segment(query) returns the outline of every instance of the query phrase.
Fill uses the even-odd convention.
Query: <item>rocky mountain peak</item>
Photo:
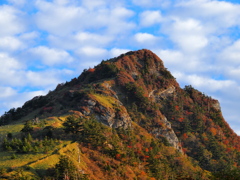
[[[182,89],[169,71],[165,68],[162,60],[149,50],[144,49],[137,51],[132,51],[102,62],[98,65],[92,68],[87,69],[77,78],[72,79],[71,81],[58,85],[55,90],[51,91],[45,96],[38,96],[27,102],[20,108],[12,109],[0,118],[0,124],[5,125],[20,120],[38,119],[39,120],[54,116],[58,117],[71,115],[86,120],[94,119],[113,131],[119,131],[121,135],[123,131],[129,133],[136,130],[139,134],[134,134],[140,141],[149,136],[156,141],[172,148],[179,152],[194,159],[200,167],[209,171],[215,171],[223,169],[223,162],[231,167],[235,167],[239,166],[240,153],[240,138],[236,135],[222,116],[220,105],[218,101],[198,91],[191,86],[187,86]],[[129,148],[133,142],[124,135],[123,139],[129,143]],[[106,145],[112,150],[114,146],[106,141]],[[137,156],[146,162],[146,158],[139,155],[136,151]],[[150,142],[144,144],[151,149]]]

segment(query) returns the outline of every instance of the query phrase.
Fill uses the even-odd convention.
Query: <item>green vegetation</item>
[[[67,133],[71,133],[75,134],[79,133],[83,131],[83,120],[81,118],[77,119],[72,116],[69,116],[65,122],[63,123],[64,129],[65,132]]]
[[[144,92],[143,88],[137,85],[135,84],[137,83],[127,83],[125,86],[126,92],[128,96],[130,101],[134,102],[140,105],[141,104],[142,104],[146,103],[148,99],[144,96]]]
[[[27,153],[31,152],[33,153],[42,152],[46,152],[53,149],[55,146],[59,144],[59,142],[55,140],[51,139],[48,139],[46,135],[43,140],[39,140],[37,139],[33,140],[31,135],[29,133],[28,136],[22,139],[13,138],[11,141],[10,139],[10,141],[5,138],[2,144],[3,151],[4,150],[9,151],[13,151],[19,153]]]
[[[77,180],[88,179],[83,177],[78,171],[78,170],[72,161],[66,156],[62,156],[64,155],[60,156],[59,161],[55,166],[54,169],[54,177],[58,179],[72,179]]]

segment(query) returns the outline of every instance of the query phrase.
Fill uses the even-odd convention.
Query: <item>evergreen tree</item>
[[[82,131],[83,129],[83,119],[81,118],[76,118],[73,116],[69,116],[65,122],[63,123],[64,129],[65,132],[67,133],[71,133],[76,134]]]
[[[66,156],[64,156],[62,155],[59,160],[59,161],[55,166],[55,175],[57,179],[63,179],[76,180],[74,179],[78,180],[78,179],[80,180],[81,178],[80,174],[79,174],[77,169],[72,161]]]
[[[20,131],[26,133],[31,133],[33,130],[33,126],[31,121],[29,120],[28,122],[27,120],[22,130]]]

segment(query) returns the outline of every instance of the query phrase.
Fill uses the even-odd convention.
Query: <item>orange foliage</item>
[[[224,140],[223,142],[226,146],[227,144],[228,146],[229,142],[228,140]]]
[[[146,172],[142,171],[141,171],[140,175],[145,176],[146,176]]]
[[[134,78],[133,80],[132,76],[129,75],[129,73],[121,71],[118,75],[117,79],[118,83],[118,84],[123,86],[127,83],[132,82],[134,82]]]
[[[35,132],[39,131],[40,130],[42,129],[39,127],[34,127],[33,130]]]
[[[157,180],[153,177],[151,177],[150,180]]]
[[[231,148],[227,148],[226,150],[227,152],[231,152]]]
[[[184,140],[188,138],[188,136],[185,132],[183,135],[183,138]]]
[[[140,151],[135,152],[140,155],[141,154],[143,153]]]
[[[209,130],[212,134],[213,135],[215,136],[217,134],[217,130],[213,127],[212,126]]]
[[[185,154],[187,152],[187,148],[184,148],[182,149]]]
[[[186,115],[192,115],[193,113],[194,112],[185,111]]]
[[[137,144],[135,145],[137,149],[142,150],[142,144],[138,142],[139,143],[135,143]]]
[[[95,69],[93,68],[89,68],[87,72],[93,73],[94,71],[95,73]]]
[[[178,120],[179,122],[183,122],[184,118],[179,118]]]
[[[116,154],[115,157],[118,161],[119,160],[121,159],[121,154]]]

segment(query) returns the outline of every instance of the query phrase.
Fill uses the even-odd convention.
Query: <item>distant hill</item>
[[[28,101],[20,108],[10,110],[0,117],[1,144],[0,157],[0,179],[101,179],[106,180],[119,179],[160,179],[240,179],[240,138],[229,126],[222,115],[220,105],[218,101],[200,92],[189,85],[182,89],[169,71],[165,68],[162,60],[149,50],[144,49],[137,51],[132,51],[109,60],[103,61],[93,68],[84,70],[80,76],[57,86],[55,90],[51,91],[45,96],[38,96]]]

